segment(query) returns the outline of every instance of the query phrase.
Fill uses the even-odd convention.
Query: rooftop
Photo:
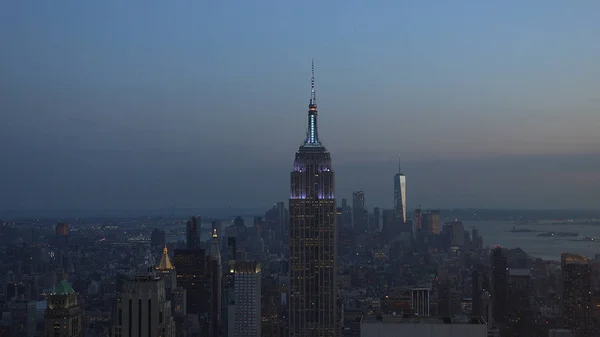
[[[531,271],[530,269],[516,268],[510,268],[509,271],[509,276],[531,276]]]
[[[385,323],[386,324],[390,323],[399,324],[487,324],[483,318],[478,316],[460,316],[452,318],[450,317],[426,316],[404,315],[388,315],[384,316],[363,316],[361,319],[361,324]]]
[[[160,262],[157,268],[159,270],[164,271],[174,269],[174,268],[171,262],[168,254],[168,250],[166,246],[166,244],[163,250],[163,254]]]
[[[51,294],[52,295],[68,295],[76,293],[67,280],[63,280],[54,288]]]

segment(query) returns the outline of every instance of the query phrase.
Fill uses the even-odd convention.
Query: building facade
[[[430,288],[412,288],[411,291],[411,299],[412,307],[418,316],[430,316]]]
[[[402,224],[406,223],[407,216],[406,215],[406,176],[402,173],[400,164],[399,162],[398,173],[394,177],[394,211],[396,219],[399,224]]]
[[[567,253],[561,253],[562,295],[562,315],[564,318],[563,328],[574,330],[576,336],[592,336],[593,330],[592,313],[592,276],[589,258],[583,256]]]
[[[196,249],[200,248],[200,240],[199,231],[201,227],[201,216],[195,216],[186,222],[186,249]]]
[[[491,288],[491,296],[493,319],[493,323],[495,327],[502,328],[507,323],[509,312],[509,282],[508,263],[507,258],[503,252],[501,247],[495,247],[491,253],[491,274],[490,278]]]
[[[124,282],[122,291],[117,294],[115,309],[113,315],[113,324],[111,336],[118,337],[136,337],[140,336],[155,337],[175,337],[175,325],[172,315],[171,302],[167,300],[164,280],[151,268],[148,269],[136,274]]]
[[[63,280],[57,285],[49,296],[47,302],[47,306],[44,317],[45,325],[45,336],[50,337],[83,337],[83,312],[78,300],[78,296],[67,281]]]
[[[11,331],[11,336],[28,337],[33,337],[37,336],[36,327],[36,302],[27,300],[23,297],[16,298],[10,303]]]
[[[368,215],[365,206],[365,195],[363,191],[353,191],[352,219],[353,227],[357,233],[363,233],[367,232],[368,226]]]
[[[259,263],[255,261],[237,261],[235,265],[234,289],[235,295],[234,320],[234,337],[261,337],[261,268]]]
[[[311,96],[309,105],[307,134],[304,142],[295,155],[294,168],[291,174],[291,192],[289,202],[290,224],[290,248],[289,333],[290,337],[311,336],[337,336],[337,300],[336,277],[336,230],[335,225],[336,203],[334,195],[335,186],[330,154],[320,141],[317,130],[317,107],[314,83],[314,63],[311,85]]]

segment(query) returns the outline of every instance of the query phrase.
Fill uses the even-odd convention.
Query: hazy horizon
[[[598,2],[545,1],[543,7],[516,1],[485,3],[469,1],[436,2],[326,3],[311,1],[292,3],[271,1],[230,4],[218,2],[169,3],[149,0],[143,6],[121,1],[84,2],[69,0],[60,2],[24,1],[0,3],[0,42],[4,48],[0,63],[0,110],[5,118],[0,125],[0,151],[6,159],[0,167],[0,209],[125,209],[177,207],[261,207],[288,198],[290,172],[295,152],[305,135],[310,79],[310,61],[315,58],[320,137],[331,153],[336,174],[336,198],[351,198],[352,191],[365,190],[367,206],[391,207],[394,174],[400,154],[407,179],[407,202],[410,207],[420,204],[427,208],[600,209],[600,112],[599,45],[591,43],[600,27]]]

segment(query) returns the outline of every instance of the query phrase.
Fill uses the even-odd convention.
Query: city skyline
[[[152,4],[142,8],[120,2],[86,3],[67,1],[57,4],[13,2],[0,5],[0,37],[6,52],[0,62],[0,110],[9,112],[6,122],[0,126],[0,149],[9,159],[0,169],[0,202],[4,209],[84,209],[178,207],[262,207],[286,198],[289,152],[298,146],[297,135],[305,117],[297,112],[306,91],[304,75],[308,61],[314,56],[319,66],[321,105],[328,112],[322,119],[328,147],[336,156],[338,197],[351,198],[352,191],[365,190],[367,206],[391,207],[389,178],[395,171],[395,157],[401,152],[404,170],[409,181],[408,209],[420,204],[434,208],[478,207],[492,208],[599,208],[600,136],[594,131],[600,122],[596,109],[599,84],[595,63],[600,51],[591,41],[599,24],[593,15],[600,4],[588,3],[575,6],[552,0],[542,8],[520,4],[517,12],[512,10],[517,2],[475,4],[464,1],[437,4],[375,4],[349,3],[340,9],[332,4],[242,4],[232,7],[222,4]],[[306,15],[314,16],[319,25],[305,25]]]

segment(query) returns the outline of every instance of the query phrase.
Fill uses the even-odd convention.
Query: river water
[[[538,232],[523,232],[517,233],[509,232],[515,224],[511,222],[491,221],[468,221],[464,223],[465,230],[471,231],[473,227],[477,228],[482,238],[485,246],[493,246],[497,245],[508,248],[521,248],[531,256],[541,258],[545,260],[552,260],[559,261],[561,252],[566,252],[579,254],[593,258],[596,254],[600,254],[600,226],[596,225],[576,224],[564,225],[566,224],[526,224],[514,226],[518,229],[525,228],[537,231]],[[539,237],[540,232],[574,232],[579,233],[579,237]],[[573,241],[584,237],[588,236],[597,240],[593,242],[585,241]]]

